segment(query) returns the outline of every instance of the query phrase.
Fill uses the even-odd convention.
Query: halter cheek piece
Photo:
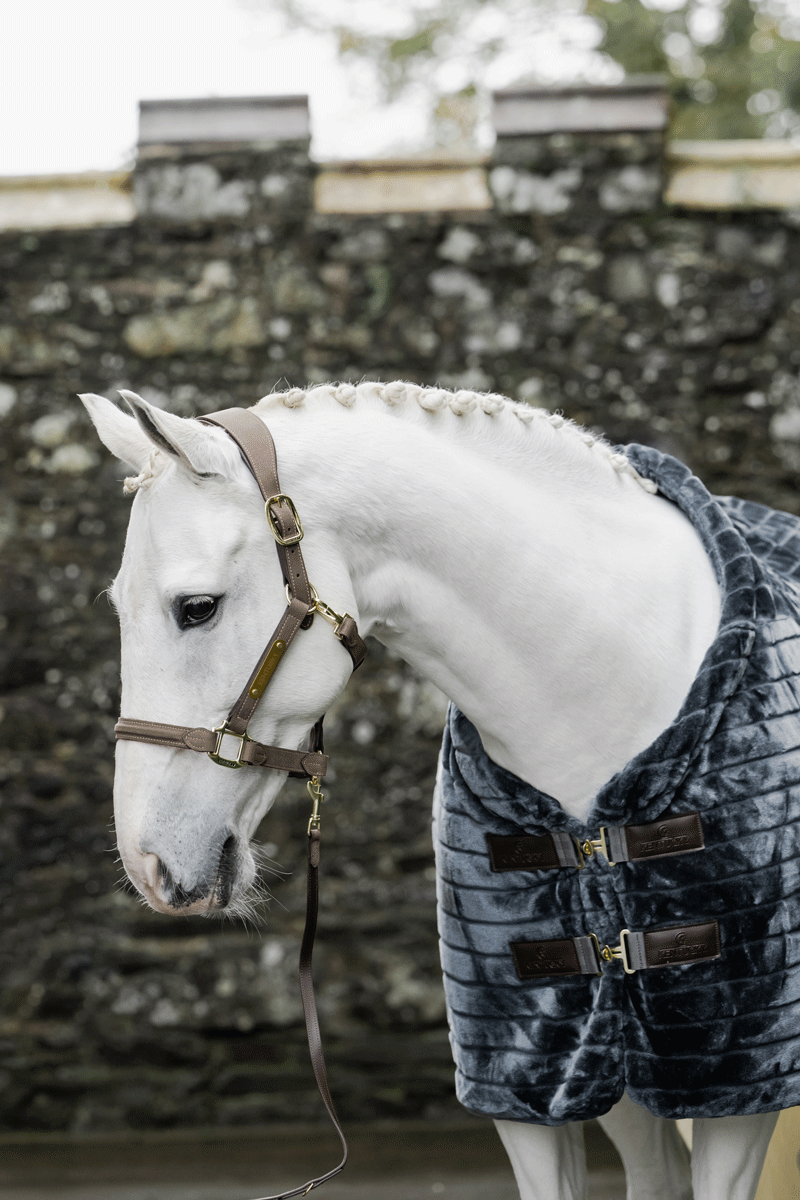
[[[267,523],[274,538],[286,588],[287,607],[242,692],[221,726],[211,729],[120,718],[115,727],[115,738],[205,753],[215,764],[232,769],[253,765],[286,772],[292,777],[306,778],[313,806],[308,828],[307,914],[300,956],[300,984],[310,1055],[318,1089],[343,1146],[343,1159],[333,1170],[292,1190],[259,1200],[284,1200],[308,1193],[342,1171],[347,1161],[347,1144],[329,1092],[313,989],[312,956],[318,909],[318,872],[320,853],[320,782],[327,770],[328,758],[323,751],[322,718],[313,726],[305,752],[270,746],[255,741],[246,733],[248,724],[284,654],[300,629],[308,629],[317,613],[332,624],[334,633],[351,656],[354,671],[363,662],[367,650],[352,616],[338,614],[322,601],[308,579],[300,547],[304,531],[292,499],[280,489],[274,441],[264,423],[249,410],[228,409],[200,419],[205,423],[219,426],[235,441],[264,498]]]

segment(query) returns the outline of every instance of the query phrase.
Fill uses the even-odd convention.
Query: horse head
[[[284,582],[259,492],[233,441],[220,429],[162,411],[132,393],[123,392],[133,416],[99,396],[81,396],[103,444],[138,473],[125,486],[135,492],[121,568],[110,590],[121,628],[122,713],[127,717],[188,727],[219,727],[245,684],[269,634],[285,608]],[[114,809],[120,855],[130,880],[150,905],[163,913],[208,914],[245,911],[257,870],[250,840],[285,778],[273,771],[220,769],[203,754],[184,753],[161,746],[119,741],[116,753]],[[261,743],[296,748],[347,682],[352,664],[323,622],[316,621],[296,638],[252,719],[248,732]],[[315,584],[354,610],[352,590],[335,538],[320,523],[310,528],[303,546]]]

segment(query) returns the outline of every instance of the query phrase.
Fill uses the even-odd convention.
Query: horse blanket
[[[753,503],[712,496],[682,463],[653,449],[632,445],[624,450],[635,467],[688,516],[702,540],[719,579],[723,608],[718,632],[675,722],[599,791],[585,825],[565,813],[557,801],[491,762],[469,720],[451,705],[443,742],[434,814],[440,944],[459,1100],[470,1110],[492,1117],[552,1125],[603,1115],[624,1093],[662,1118],[755,1114],[800,1103],[800,519]],[[660,965],[626,974],[620,961],[602,963],[602,972],[521,977],[512,944],[575,938],[586,947],[589,934],[614,947],[622,930],[643,931],[713,922],[718,928],[717,955]],[[702,848],[613,864],[595,855],[584,866],[517,867],[513,856],[494,871],[488,842],[549,834],[557,849],[597,836],[599,828],[655,823],[662,832],[687,815],[702,827]]]

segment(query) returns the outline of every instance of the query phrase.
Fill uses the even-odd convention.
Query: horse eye
[[[216,613],[220,598],[206,595],[179,598],[177,605],[176,619],[180,628],[184,629],[205,623]]]

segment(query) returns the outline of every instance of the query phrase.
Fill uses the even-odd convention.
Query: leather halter
[[[300,545],[304,532],[293,500],[280,490],[274,442],[265,424],[249,410],[229,409],[201,418],[202,422],[220,427],[235,441],[263,496],[267,521],[273,535],[286,586],[287,607],[242,691],[222,725],[211,730],[120,717],[115,727],[115,738],[207,753],[218,765],[233,767],[256,765],[282,771],[299,778],[323,778],[329,760],[321,751],[321,730],[311,739],[320,743],[304,752],[262,745],[248,736],[247,726],[272,676],[299,629],[309,628],[317,611],[334,625],[334,632],[352,658],[354,671],[363,662],[367,649],[350,614],[340,616],[320,600],[307,575]],[[240,742],[235,758],[223,757],[221,752],[226,738]]]
[[[294,502],[280,488],[274,442],[265,424],[249,410],[229,409],[201,418],[203,423],[219,426],[234,440],[263,497],[267,522],[275,540],[286,589],[287,607],[242,691],[222,725],[213,729],[190,727],[120,717],[115,727],[115,738],[206,753],[217,765],[234,769],[249,765],[262,766],[306,779],[313,806],[308,825],[308,859],[306,920],[300,955],[300,986],[310,1054],[318,1089],[342,1144],[343,1158],[336,1168],[289,1191],[259,1200],[284,1200],[308,1193],[342,1171],[347,1161],[347,1144],[331,1098],[322,1049],[313,987],[312,956],[318,909],[318,872],[320,853],[320,782],[327,769],[328,759],[323,750],[322,717],[312,729],[307,750],[299,751],[265,745],[250,738],[246,729],[280,661],[299,630],[309,628],[317,613],[332,624],[334,633],[351,656],[354,671],[363,661],[368,651],[350,614],[339,615],[320,599],[308,579],[300,546],[304,531]],[[239,741],[235,759],[223,755],[226,740]]]

